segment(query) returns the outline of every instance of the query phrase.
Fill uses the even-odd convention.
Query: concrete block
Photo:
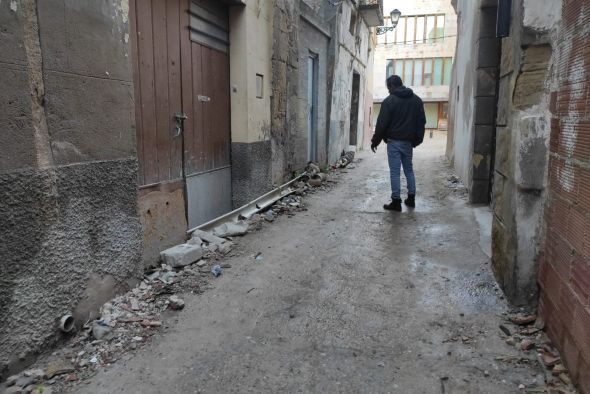
[[[496,124],[499,126],[506,126],[510,117],[510,112],[512,108],[512,84],[510,76],[505,77],[500,79],[499,88],[497,107],[497,111]]]
[[[197,261],[201,259],[204,255],[204,251],[200,245],[181,244],[161,252],[161,256],[164,262],[174,268],[184,267]]]
[[[548,63],[551,56],[551,48],[547,45],[532,46],[524,50],[523,55],[523,60],[520,72],[517,79],[514,94],[514,106],[521,107],[531,106],[540,102],[545,92],[545,84],[547,77]]]
[[[512,133],[511,129],[504,127],[497,127],[496,132],[496,149],[495,166],[495,170],[499,172],[505,176],[512,173],[511,168],[513,168],[511,159],[512,155],[511,156],[512,146],[511,147],[512,139]]]
[[[478,54],[477,67],[495,67],[499,66],[500,58],[499,56],[500,52],[500,40],[496,38],[484,38],[479,40],[478,45]]]
[[[496,38],[496,29],[497,11],[497,7],[487,7],[485,8],[481,8],[479,14],[479,38]]]
[[[513,72],[514,70],[513,44],[513,37],[507,37],[502,39],[501,46],[501,53],[500,76],[502,77]]]
[[[472,176],[474,180],[481,181],[479,180],[489,181],[490,173],[490,158],[489,154],[480,154],[474,153],[472,159]]]
[[[495,128],[490,125],[476,125],[475,127],[474,144],[473,149],[474,153],[479,154],[487,154],[491,152],[491,147],[493,138],[495,134]]]
[[[208,232],[197,229],[192,233],[191,238],[191,239],[198,238],[206,242],[211,244],[220,245],[226,242],[226,240],[210,233]]]
[[[492,125],[495,123],[496,105],[496,101],[495,97],[475,97],[475,125]]]
[[[481,68],[476,71],[477,82],[476,89],[476,96],[496,96],[496,83],[497,85],[498,72],[496,68]]]
[[[489,179],[483,180],[473,180],[471,186],[469,190],[469,202],[473,204],[485,204],[489,203],[490,199],[490,194]]]

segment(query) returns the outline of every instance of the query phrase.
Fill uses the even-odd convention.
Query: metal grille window
[[[426,58],[404,59],[388,59],[386,63],[386,73],[387,77],[395,74],[400,76],[403,80],[406,86],[449,86],[451,81],[452,65],[453,59],[449,57],[445,58]]]

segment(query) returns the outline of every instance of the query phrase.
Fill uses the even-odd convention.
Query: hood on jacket
[[[404,86],[400,86],[391,93],[397,97],[402,98],[409,98],[413,96],[413,90]]]

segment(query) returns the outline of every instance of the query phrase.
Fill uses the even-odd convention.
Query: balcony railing
[[[358,4],[359,11],[364,19],[370,27],[375,27],[383,25],[383,0],[359,0]]]

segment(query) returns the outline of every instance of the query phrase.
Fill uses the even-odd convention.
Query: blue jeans
[[[387,152],[390,171],[392,195],[391,196],[392,199],[400,199],[400,165],[403,166],[404,173],[407,181],[408,194],[416,195],[416,187],[412,161],[413,151],[412,143],[408,141],[394,140],[389,140],[387,143]]]

